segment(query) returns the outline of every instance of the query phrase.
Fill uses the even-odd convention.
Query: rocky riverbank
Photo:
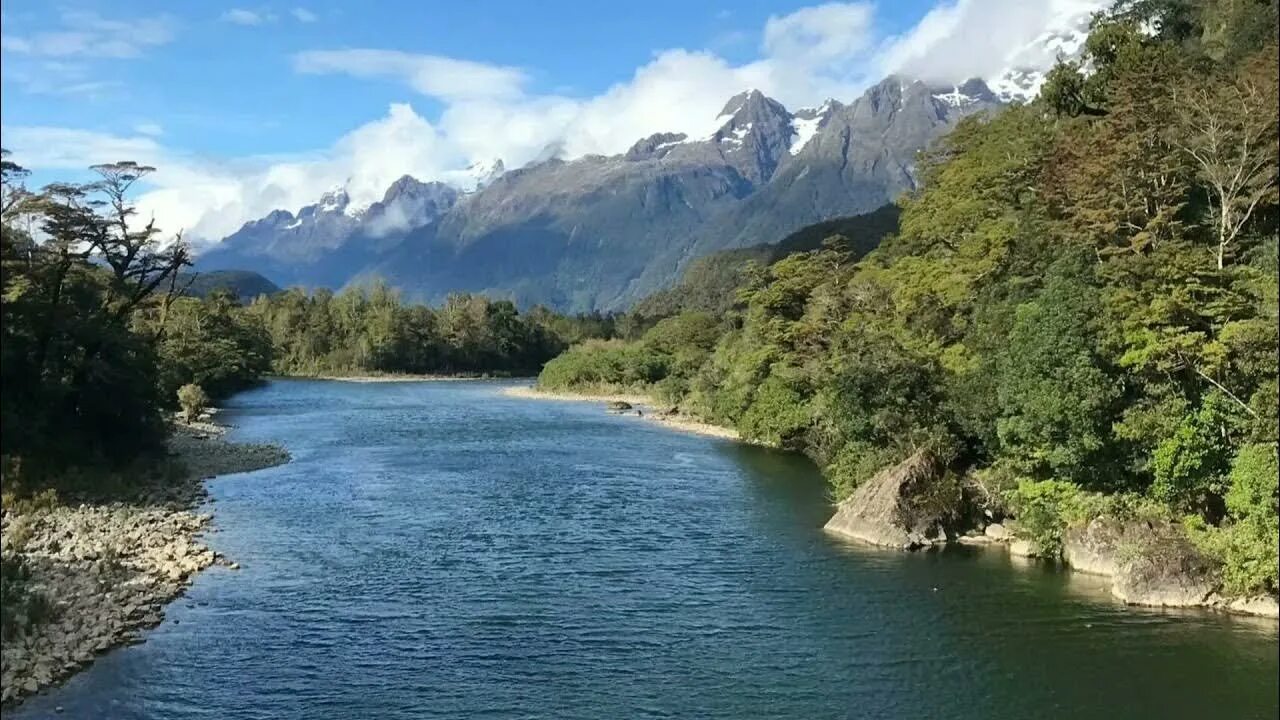
[[[250,471],[288,462],[288,452],[276,446],[227,442],[222,437],[226,428],[209,423],[177,424],[169,442],[169,454],[184,471],[137,484],[126,500],[101,503],[6,509],[0,529],[0,541],[6,558],[19,558],[29,575],[25,585],[40,601],[42,620],[6,639],[0,654],[0,698],[6,706],[66,677],[114,646],[140,642],[142,631],[161,622],[165,605],[184,592],[197,572],[218,562],[234,570],[239,566],[203,545],[199,536],[212,517],[194,510],[207,497],[202,480],[218,475]]]
[[[743,441],[737,430],[708,423],[664,407],[650,396],[631,393],[580,393],[544,391],[532,386],[514,386],[504,388],[503,395],[528,399],[583,402],[588,401],[602,402],[610,404],[619,403],[631,406],[626,410],[609,410],[616,414],[633,417],[662,425],[674,430],[723,439]]]
[[[841,503],[825,527],[829,532],[865,543],[904,550],[914,550],[952,543],[1005,548],[1013,556],[1059,562],[1077,572],[1109,578],[1111,595],[1126,604],[1161,607],[1198,607],[1272,618],[1280,617],[1280,605],[1274,597],[1233,598],[1222,595],[1220,570],[1195,548],[1180,525],[1163,518],[1118,519],[1100,516],[1080,525],[1068,527],[1062,534],[1061,549],[1048,554],[1020,536],[1016,519],[1002,522],[978,510],[967,500],[964,483],[923,449],[901,463],[885,469],[859,487]]]

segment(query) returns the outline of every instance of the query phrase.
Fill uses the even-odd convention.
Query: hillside
[[[242,300],[251,300],[260,295],[270,295],[280,292],[281,288],[257,272],[245,270],[217,270],[180,274],[177,283],[179,287],[186,287],[185,294],[193,297],[204,298],[217,289],[231,292]]]

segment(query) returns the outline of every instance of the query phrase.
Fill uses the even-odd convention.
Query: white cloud
[[[567,157],[619,153],[644,136],[668,130],[701,137],[713,131],[717,114],[729,96],[748,87],[757,88],[794,109],[833,97],[848,100],[888,72],[904,72],[948,83],[994,72],[1052,23],[1107,0],[947,0],[902,35],[886,38],[876,32],[874,6],[868,2],[828,3],[769,18],[760,33],[760,55],[753,61],[737,65],[710,51],[675,49],[659,52],[627,78],[591,97],[535,92],[525,69],[436,55],[367,48],[312,50],[292,57],[296,72],[392,80],[443,105],[438,118],[429,121],[407,104],[393,104],[385,115],[349,132],[327,148],[296,157],[253,157],[217,162],[165,149],[145,124],[136,126],[134,136],[120,137],[49,127],[5,128],[5,138],[20,163],[33,168],[79,169],[93,162],[133,159],[159,167],[140,204],[158,215],[167,228],[185,227],[196,238],[213,241],[276,208],[297,210],[337,183],[346,185],[354,203],[377,201],[390,183],[405,173],[423,180],[458,178],[469,163],[500,158],[512,169],[536,158],[553,144]]]
[[[954,0],[937,6],[909,31],[886,42],[879,55],[879,65],[884,73],[900,73],[938,82],[958,82],[973,77],[988,77],[1013,63],[1021,65],[1048,67],[1055,59],[1052,49],[1034,41],[1049,27],[1061,27],[1073,20],[1105,8],[1111,4],[1109,0]]]
[[[303,23],[312,23],[316,22],[320,19],[315,13],[304,7],[294,7],[290,12],[297,21]]]
[[[143,122],[134,125],[134,131],[142,135],[154,137],[163,135],[164,131],[162,126],[157,123],[151,122]]]
[[[805,8],[784,16],[771,16],[765,24],[763,48],[768,56],[809,65],[820,66],[856,58],[871,46],[874,14],[874,6],[868,2],[832,3]]]
[[[320,194],[335,185],[345,185],[354,203],[369,203],[380,199],[389,185],[404,174],[422,178],[441,177],[463,160],[445,144],[435,127],[406,104],[394,104],[384,117],[351,131],[325,151],[293,158],[261,157],[222,162],[190,156],[165,147],[144,131],[158,128],[139,125],[131,137],[81,130],[41,126],[3,127],[6,147],[13,146],[13,160],[28,169],[80,171],[93,164],[130,160],[158,168],[146,180],[146,188],[137,199],[143,217],[155,216],[166,233],[182,229],[196,242],[216,240],[238,229],[245,222],[282,207],[293,210],[316,201]]]
[[[268,13],[239,8],[233,8],[224,12],[220,18],[222,21],[245,26],[257,26],[274,20],[274,16]]]
[[[0,50],[15,54],[48,57],[61,57],[130,58],[140,56],[146,48],[164,45],[174,40],[174,23],[167,15],[119,20],[104,18],[92,12],[64,11],[60,15],[61,27],[56,30],[26,34],[6,34],[0,37]]]
[[[450,101],[519,96],[526,75],[519,69],[445,57],[375,49],[345,49],[297,53],[293,60],[296,71],[312,74],[345,74],[362,78],[388,77],[401,80],[422,94]]]

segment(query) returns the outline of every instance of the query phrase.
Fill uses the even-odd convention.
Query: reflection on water
[[[1197,612],[1176,613],[1124,608],[1109,598],[1103,581],[1012,559],[1002,551],[961,548],[908,555],[848,544],[820,530],[831,511],[821,478],[803,458],[689,435],[605,413],[592,404],[545,403],[502,397],[495,382],[358,384],[285,380],[237,398],[231,417],[242,440],[280,440],[292,450],[293,464],[211,482],[217,529],[211,544],[242,563],[243,571],[209,570],[142,645],[111,652],[62,688],[27,702],[12,717],[46,717],[61,705],[69,718],[525,717],[1070,718],[1275,717],[1278,700],[1276,623]]]

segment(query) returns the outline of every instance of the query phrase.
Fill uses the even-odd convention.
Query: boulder
[[[1064,531],[1062,542],[1062,554],[1064,562],[1075,571],[1098,575],[1115,576],[1119,567],[1118,551],[1126,539],[1126,525],[1112,518],[1100,517],[1092,520],[1083,526],[1071,527]]]
[[[1015,540],[1009,544],[1009,551],[1012,556],[1027,558],[1037,557],[1038,553],[1034,546],[1029,542],[1025,540]]]
[[[840,503],[835,514],[824,528],[839,535],[876,545],[902,549],[912,549],[944,543],[947,539],[946,528],[958,514],[963,502],[963,495],[959,485],[937,458],[923,448],[897,465],[885,469],[864,483],[848,498]]]
[[[1272,618],[1280,618],[1280,604],[1276,598],[1268,596],[1256,596],[1258,597],[1238,598],[1226,602],[1226,607],[1233,612]]]
[[[1081,526],[1069,528],[1063,534],[1063,561],[1075,571],[1112,577],[1112,595],[1128,604],[1173,607],[1205,606],[1215,604],[1215,590],[1220,582],[1217,565],[1195,548],[1180,525],[1164,519],[1121,519],[1098,517]]]
[[[1006,541],[1012,539],[1012,533],[1003,525],[999,523],[992,523],[985,528],[984,533],[985,537],[995,541]]]
[[[633,407],[630,403],[623,401],[616,400],[612,401],[609,401],[606,405],[607,410],[611,412],[625,412],[633,409]]]
[[[1127,604],[1173,607],[1201,606],[1208,604],[1220,580],[1217,566],[1193,546],[1180,527],[1165,521],[1138,522],[1127,525],[1119,561],[1113,579],[1112,594]]]

